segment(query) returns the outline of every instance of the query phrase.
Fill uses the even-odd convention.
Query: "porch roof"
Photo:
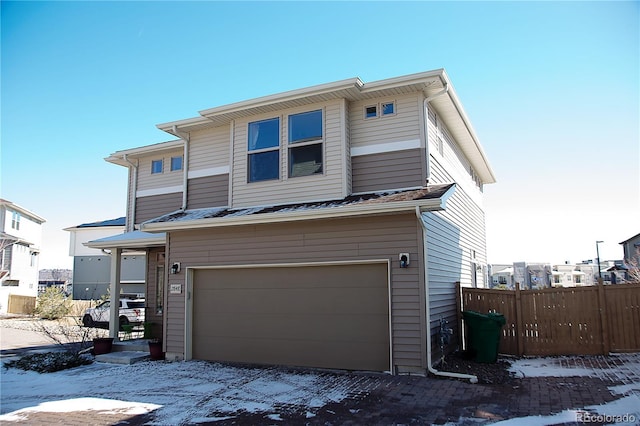
[[[384,214],[413,211],[417,208],[429,211],[443,210],[447,199],[454,192],[455,183],[440,185],[434,185],[418,189],[367,193],[348,196],[344,198],[332,200],[279,205],[236,208],[221,207],[189,210],[180,210],[146,221],[140,225],[142,230],[153,232],[251,224],[283,222],[303,220],[322,219],[377,214]]]
[[[124,248],[138,249],[157,246],[164,246],[166,243],[166,234],[162,233],[150,233],[137,230],[135,231],[123,233],[87,242],[84,245],[91,248],[101,249]]]

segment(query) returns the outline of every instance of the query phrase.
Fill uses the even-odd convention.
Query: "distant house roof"
[[[77,228],[103,227],[110,226],[125,226],[126,222],[126,217],[118,217],[120,218],[111,219],[100,221],[82,224],[77,226]]]
[[[12,202],[5,199],[0,198],[0,205],[8,209],[18,212],[22,215],[31,218],[35,222],[39,224],[46,222],[46,220],[38,215]]]
[[[453,192],[455,184],[431,185],[421,189],[367,193],[348,196],[341,199],[269,206],[262,206],[232,209],[227,207],[223,207],[187,210],[180,210],[152,219],[141,224],[141,229],[151,232],[156,231],[224,226],[247,224],[277,222],[375,214],[398,212],[403,211],[411,211],[418,207],[430,210],[442,210],[447,199]]]

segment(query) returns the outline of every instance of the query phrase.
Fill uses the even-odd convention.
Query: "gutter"
[[[137,190],[138,176],[138,164],[135,164],[128,160],[127,154],[123,154],[123,160],[133,168],[133,182],[130,194],[131,199],[129,202],[129,207],[131,214],[131,220],[126,222],[126,231],[130,232],[134,230],[135,224],[135,203]]]
[[[478,376],[459,373],[449,372],[445,372],[434,369],[432,365],[432,360],[431,339],[432,341],[431,326],[430,299],[428,281],[428,257],[426,241],[427,231],[426,225],[422,219],[422,213],[420,207],[416,205],[415,212],[417,219],[423,230],[423,242],[424,246],[423,250],[424,256],[423,263],[425,278],[426,315],[427,335],[427,367],[429,372],[437,376],[442,376],[456,378],[467,379],[472,383],[478,383]]]
[[[188,173],[189,155],[190,133],[185,133],[178,130],[177,126],[173,125],[172,129],[172,133],[180,138],[185,141],[184,145],[183,156],[183,188],[182,205],[180,210],[184,211],[187,207],[188,193]]]
[[[424,99],[423,103],[424,115],[424,121],[425,143],[425,148],[427,152],[426,171],[426,181],[425,185],[428,185],[430,178],[430,162],[428,132],[428,103],[434,99],[443,95],[447,94],[449,90],[449,84],[444,80],[444,88],[440,91]]]

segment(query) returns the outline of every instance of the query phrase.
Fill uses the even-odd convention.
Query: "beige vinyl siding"
[[[360,260],[391,259],[391,302],[393,355],[395,364],[407,368],[425,368],[424,350],[424,335],[421,331],[424,323],[424,287],[421,282],[423,275],[420,259],[421,251],[418,224],[414,214],[402,214],[363,218],[321,220],[284,224],[272,224],[191,231],[170,232],[170,262],[182,262],[182,268],[206,266],[260,264],[282,264]],[[185,294],[169,294],[167,316],[167,352],[180,354],[184,353],[185,313]],[[413,260],[409,268],[401,269],[398,263],[398,253],[408,252]],[[169,276],[169,284],[184,284],[184,273]]]
[[[229,182],[229,174],[223,174],[191,179],[188,180],[188,197],[187,208],[192,209],[228,206]]]
[[[435,184],[440,183],[444,183],[455,182],[466,190],[470,196],[472,196],[477,203],[482,204],[481,189],[477,183],[472,179],[470,162],[466,158],[446,127],[440,120],[435,111],[429,106],[428,123],[428,135],[430,159],[432,169],[438,169],[438,165],[442,168],[447,170],[447,180],[443,181],[437,174],[430,177],[430,182]],[[432,166],[436,163],[436,167]]]
[[[352,102],[350,108],[351,147],[353,148],[384,143],[419,140],[421,135],[420,111],[422,100],[421,94],[416,93],[415,95],[404,96],[396,98],[381,98],[364,101]],[[397,112],[393,115],[364,119],[364,110],[366,106],[395,100]]]
[[[353,193],[406,188],[422,186],[424,182],[423,163],[424,149],[411,149],[377,154],[356,156],[352,158]]]
[[[156,189],[179,186],[183,185],[183,170],[175,171],[170,170],[171,157],[180,157],[184,155],[184,150],[180,148],[172,151],[165,151],[156,155],[145,156],[139,159],[137,191]],[[151,169],[153,160],[163,160],[163,173],[152,174]]]
[[[230,126],[221,126],[213,128],[198,131],[190,133],[189,152],[189,172],[213,168],[229,166],[229,162]]]
[[[182,206],[182,192],[142,197],[138,197],[136,200],[136,224],[139,224],[143,222],[177,210]]]
[[[340,100],[334,102],[311,105],[301,108],[283,110],[280,114],[267,114],[236,121],[234,129],[234,141],[232,189],[232,207],[243,207],[340,198],[345,196],[343,161],[345,146],[343,134],[344,101]],[[323,174],[292,178],[288,178],[288,153],[287,116],[292,114],[311,111],[323,108],[324,128],[324,155]],[[249,183],[247,177],[247,136],[248,122],[280,117],[280,179],[267,181]]]

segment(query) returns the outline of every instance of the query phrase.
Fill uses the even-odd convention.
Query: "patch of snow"
[[[514,373],[516,377],[560,377],[583,376],[594,376],[594,369],[575,367],[577,368],[570,368],[558,364],[556,358],[538,358],[528,359],[519,359],[513,362],[509,368],[509,372]]]
[[[339,402],[349,395],[349,381],[337,376],[305,371],[297,372],[288,372],[276,369],[234,367],[201,361],[175,362],[156,362],[149,361],[128,365],[118,365],[97,363],[60,372],[43,374],[15,369],[3,369],[0,373],[0,391],[2,395],[2,405],[0,409],[0,421],[17,421],[24,412],[47,411],[125,410],[134,414],[154,413],[152,424],[160,425],[210,422],[218,418],[225,418],[239,412],[260,413],[273,413],[283,406],[291,406],[303,412],[311,413],[330,402]]]

